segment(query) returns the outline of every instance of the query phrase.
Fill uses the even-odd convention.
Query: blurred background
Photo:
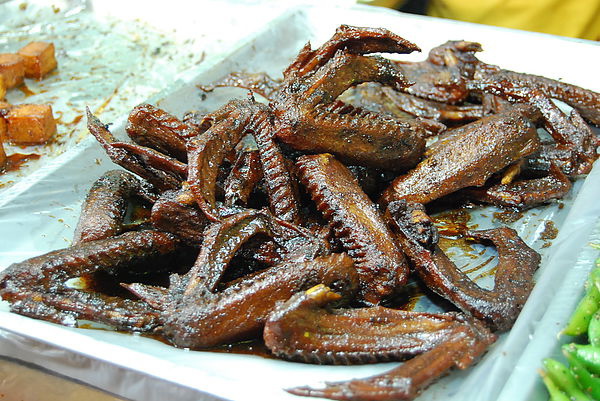
[[[600,0],[359,0],[359,3],[391,8],[406,12],[456,20],[544,33],[596,41],[600,40]]]

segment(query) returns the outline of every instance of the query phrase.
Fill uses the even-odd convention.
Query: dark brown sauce
[[[477,251],[472,245],[473,241],[468,238],[463,237],[455,238],[447,238],[441,237],[438,245],[451,260],[453,256],[457,256],[448,251],[450,248],[458,248],[461,252],[460,257],[467,257],[474,260],[478,259],[486,252],[485,248]],[[493,256],[487,258],[482,262],[473,266],[472,263],[467,263],[461,266],[457,266],[460,271],[472,278],[472,281],[476,282],[488,276],[495,276],[497,268],[496,266],[486,271],[481,271],[491,263],[497,260],[497,257]],[[480,273],[473,277],[471,275],[475,273]]]
[[[451,256],[451,253],[448,252],[450,248],[457,248],[461,250],[465,256],[467,256],[472,259],[476,259],[480,256],[475,250],[471,244],[471,241],[469,241],[465,238],[461,237],[457,238],[440,237],[438,245],[443,252]]]
[[[7,156],[7,163],[4,170],[0,170],[0,174],[6,172],[16,171],[29,160],[36,160],[42,157],[38,154],[26,154],[16,153]]]
[[[70,123],[67,123],[67,125],[75,125],[79,123],[82,120],[83,116],[82,114],[78,114]]]
[[[519,211],[513,210],[505,210],[500,212],[496,212],[493,214],[494,218],[495,219],[503,223],[507,224],[512,223],[517,221],[523,217],[523,213]]]
[[[491,276],[495,276],[495,275],[497,271],[497,267],[495,267],[493,268],[480,274],[473,279],[473,281],[477,281],[485,277]],[[482,267],[488,263],[485,263],[477,267]]]
[[[94,112],[94,114],[99,115],[100,115],[112,100],[117,94],[119,90],[119,87],[116,87],[112,94],[107,98],[105,100]]]
[[[60,111],[56,111],[55,114],[58,115],[58,118],[54,118],[57,124],[61,124],[67,126],[75,125],[79,123],[82,120],[83,116],[82,114],[79,114],[74,117],[72,121],[68,122],[64,122],[63,119],[63,113]]]
[[[414,310],[416,306],[419,301],[425,294],[423,290],[418,286],[407,286],[407,292],[408,300],[397,309],[406,311],[410,311]]]
[[[30,89],[29,88],[25,83],[24,83],[17,88],[27,97],[34,95],[36,95],[37,94]]]
[[[436,226],[440,235],[451,236],[458,236],[460,235],[469,229],[468,224],[471,218],[471,217],[467,210],[463,209],[459,209],[443,213],[433,217]]]
[[[275,357],[266,346],[262,339],[255,339],[236,343],[224,345],[216,347],[205,349],[202,351],[221,353],[228,353],[248,355],[253,355],[272,359],[276,359]]]
[[[277,359],[269,350],[262,339],[254,339],[246,341],[209,348],[198,350],[198,352],[207,352],[222,353],[246,355],[252,355],[272,359]],[[146,333],[142,333],[141,337],[149,338],[163,343],[170,346],[175,347],[171,343],[162,336],[158,334]],[[122,332],[127,334],[127,332]]]
[[[496,258],[494,257],[490,257],[482,263],[471,268],[463,270],[463,273],[468,274],[475,272],[482,269],[482,268],[486,266],[490,263]],[[477,280],[478,278],[485,277],[486,275],[490,275],[489,272],[486,272],[482,273],[474,279]],[[489,271],[494,270],[493,268]]]

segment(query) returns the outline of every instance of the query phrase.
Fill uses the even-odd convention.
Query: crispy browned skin
[[[460,75],[460,70],[436,65],[428,62],[412,63],[399,63],[398,64],[404,76],[409,80],[415,84],[408,87],[404,90],[409,94],[431,100],[451,104],[455,104],[464,101],[468,95],[468,90],[466,87],[466,79]]]
[[[328,242],[315,236],[308,230],[278,218],[263,210],[248,209],[224,218],[221,222],[212,223],[202,232],[192,225],[200,223],[181,223],[185,231],[186,225],[191,226],[187,234],[178,233],[187,243],[197,236],[198,241],[191,245],[197,246],[201,243],[201,249],[192,268],[181,276],[173,275],[168,289],[137,283],[126,286],[132,293],[160,310],[164,310],[183,294],[194,299],[209,296],[218,290],[217,286],[223,286],[222,279],[232,259],[236,256],[247,256],[270,267],[283,262],[301,262],[311,260],[317,256],[330,254]],[[172,212],[168,209],[181,210],[183,205],[183,217],[189,213],[190,204],[189,195],[183,192],[178,194],[161,197],[166,202],[160,207],[162,215],[169,216]],[[206,218],[202,215],[202,225],[207,226]],[[242,247],[251,244],[242,251]],[[251,243],[256,237],[260,239]],[[163,224],[169,224],[166,219]]]
[[[326,383],[325,388],[298,387],[286,390],[296,395],[327,398],[339,400],[358,401],[378,401],[411,400],[438,378],[449,373],[452,368],[465,369],[478,359],[497,338],[481,322],[458,315],[443,315],[423,314],[397,311],[401,314],[412,314],[418,321],[398,322],[399,328],[390,329],[402,331],[402,325],[407,324],[407,335],[415,334],[410,328],[419,330],[419,325],[428,326],[428,334],[433,335],[430,339],[437,344],[429,350],[409,360],[400,366],[377,376],[347,381]],[[371,316],[371,325],[376,326],[383,320],[383,327],[387,326],[389,315],[380,316]],[[364,326],[370,324],[361,319],[359,331],[364,333]],[[433,338],[434,334],[438,334],[442,338]],[[339,319],[344,319],[344,314]]]
[[[576,162],[572,170],[563,170],[567,175],[587,174],[591,170],[593,163],[598,157],[597,149],[600,144],[600,139],[595,135],[576,110],[572,110],[569,116],[559,109],[545,93],[535,87],[521,86],[519,82],[512,81],[509,76],[498,73],[469,83],[470,88],[483,91],[506,99],[512,102],[525,102],[531,105],[541,114],[545,127],[557,143],[557,146],[573,153]]]
[[[520,109],[512,109],[511,111],[486,117],[448,132],[449,138],[428,151],[424,160],[416,167],[405,175],[396,178],[382,196],[381,202],[385,204],[394,200],[405,199],[413,202],[426,203],[466,187],[483,185],[490,176],[515,161],[539,149],[540,143],[535,127],[527,118],[523,116]]]
[[[157,197],[150,192],[148,186],[130,173],[120,170],[111,170],[102,175],[92,186],[84,201],[78,223],[75,229],[73,244],[111,237],[122,233],[124,229],[123,224],[129,200],[136,195],[148,201],[153,201]]]
[[[142,161],[146,165],[155,169],[172,175],[182,182],[187,175],[187,165],[167,155],[148,147],[146,147],[126,142],[115,142],[111,144],[114,148],[124,149],[134,157]]]
[[[421,205],[408,203],[404,201],[390,203],[388,210],[392,220],[398,229],[398,236],[404,250],[421,278],[431,290],[450,301],[464,312],[484,321],[495,330],[504,331],[510,329],[517,318],[534,285],[533,276],[540,263],[540,255],[525,244],[514,230],[506,227],[470,232],[465,235],[481,241],[491,241],[497,249],[498,259],[493,289],[487,290],[480,287],[464,273],[434,244],[427,245],[410,233],[416,221],[422,224],[427,219]],[[430,233],[435,230],[431,222]]]
[[[66,249],[51,252],[10,266],[0,274],[0,296],[11,303],[11,310],[17,313],[69,326],[75,326],[80,318],[105,323],[122,330],[145,331],[152,329],[158,324],[158,312],[144,302],[106,295],[92,290],[72,288],[65,282],[70,279],[89,275],[97,271],[118,271],[162,255],[172,254],[177,248],[177,242],[173,236],[156,230],[130,232],[114,237],[82,243]]]
[[[465,324],[482,324],[461,315],[453,313],[443,314],[423,313],[399,310],[378,306],[366,308],[352,309],[333,308],[332,305],[342,297],[323,285],[319,285],[301,293],[295,295],[271,313],[265,326],[263,337],[268,348],[279,357],[308,363],[335,364],[373,363],[383,361],[400,360],[426,352],[441,344],[465,329]]]
[[[468,188],[462,192],[471,199],[500,206],[511,207],[522,209],[529,208],[549,201],[553,199],[559,199],[568,193],[572,186],[571,181],[555,164],[551,164],[549,175],[547,177],[525,180],[518,180],[510,183],[493,185],[487,188]]]
[[[165,191],[152,206],[151,215],[151,221],[153,226],[158,229],[175,235],[187,244],[191,246],[198,247],[202,244],[203,232],[209,222],[205,215],[197,206],[195,199],[187,187],[184,187],[176,191]]]
[[[466,369],[484,354],[490,344],[495,341],[495,337],[486,333],[480,334],[466,327],[464,331],[456,333],[454,337],[429,351],[411,359],[398,367],[380,375],[342,382],[333,382],[327,383],[325,388],[321,389],[306,387],[297,387],[286,390],[290,393],[301,396],[320,397],[338,400],[351,401],[378,401],[411,400],[418,396],[422,391],[440,377],[449,373],[452,368]]]
[[[247,131],[255,131],[258,125],[270,114],[266,106],[251,100],[244,101],[234,100],[225,105],[211,116],[206,118],[213,124],[204,132],[188,141],[189,179],[190,188],[196,199],[200,208],[211,221],[219,221],[221,218],[218,212],[216,202],[216,181],[220,166],[226,156],[236,145]]]
[[[195,130],[172,115],[163,110],[149,104],[140,104],[133,109],[129,116],[126,128],[126,132],[133,141],[140,145],[153,148],[165,154],[176,158],[183,163],[187,162],[186,138],[193,136]]]
[[[552,141],[544,140],[540,150],[529,156],[524,159],[523,168],[525,173],[531,176],[535,176],[539,177],[546,176],[550,173],[551,164],[558,166],[562,172],[568,175],[576,171],[578,164],[578,157],[574,152],[566,147]]]
[[[231,206],[235,205],[246,206],[252,192],[258,183],[263,177],[263,173],[260,167],[260,157],[257,150],[248,150],[239,152],[230,173],[225,181],[224,186],[225,197],[224,202],[226,206]]]
[[[474,57],[475,52],[481,51],[481,45],[475,42],[459,41],[449,41],[444,44],[436,47],[430,51],[427,59],[421,62],[410,63],[406,62],[396,62],[398,66],[406,78],[415,84],[403,89],[409,94],[435,101],[450,104],[456,104],[465,101],[470,93],[467,84],[473,74],[476,66],[480,62]]]
[[[475,57],[475,53],[482,50],[481,45],[475,42],[457,41],[449,41],[442,45],[434,48],[430,52],[426,61],[414,63],[399,62],[399,66],[406,77],[416,83],[405,90],[409,93],[421,97],[441,102],[453,104],[463,102],[469,94],[469,81],[475,79],[508,80],[518,87],[539,90],[550,98],[558,99],[577,109],[586,120],[598,126],[600,122],[600,94],[574,85],[540,76],[500,69],[499,67],[481,62]]]
[[[312,235],[308,230],[289,224],[265,211],[248,210],[224,219],[219,223],[215,223],[208,227],[204,233],[201,251],[196,262],[184,280],[188,280],[186,295],[197,294],[206,291],[215,292],[218,284],[229,263],[241,246],[251,238],[259,234],[275,239],[276,243],[282,248],[281,255],[285,260],[306,261],[326,252],[327,246]]]
[[[281,264],[241,280],[222,291],[215,294],[188,295],[186,290],[178,301],[163,313],[165,323],[163,328],[164,336],[176,346],[198,349],[251,338],[260,333],[268,315],[277,303],[286,300],[297,291],[301,291],[320,283],[328,285],[336,284],[341,292],[347,294],[352,293],[357,287],[358,282],[351,257],[344,254],[334,254],[324,257],[319,257],[307,262],[290,262]]]
[[[549,97],[561,100],[578,110],[582,117],[596,126],[600,126],[600,94],[574,85],[544,77],[530,74],[521,73],[505,70],[501,70],[501,74],[513,82],[518,86],[528,86],[536,89],[544,93]]]
[[[408,274],[407,264],[402,253],[394,241],[390,232],[375,205],[362,190],[351,172],[330,154],[306,155],[299,158],[297,162],[300,178],[310,194],[318,209],[330,223],[335,233],[350,256],[354,259],[361,282],[361,294],[364,301],[372,304],[376,304],[406,282]]]
[[[387,97],[382,89],[387,87],[375,82],[367,82],[350,88],[345,91],[331,107],[336,107],[338,102],[343,106],[337,108],[338,112],[343,113],[352,113],[356,115],[362,115],[366,116],[370,113],[376,113],[402,119],[411,118],[411,115],[396,107]],[[347,111],[342,107],[348,107]]]
[[[278,145],[273,138],[274,133],[273,128],[268,119],[265,118],[253,132],[254,137],[258,148],[265,184],[269,198],[270,208],[273,214],[285,220],[298,224],[300,223],[299,202],[295,185],[295,178],[288,167],[289,162],[282,153]]]
[[[113,161],[148,181],[149,189],[126,173],[110,173],[91,190],[77,232],[77,245],[11,266],[0,278],[0,293],[16,312],[70,326],[85,318],[130,331],[150,331],[176,346],[198,349],[259,337],[264,329],[264,339],[275,355],[310,363],[364,363],[417,356],[398,368],[375,377],[328,384],[325,389],[299,388],[288,390],[294,394],[348,400],[393,400],[414,398],[433,381],[454,367],[466,368],[497,338],[489,330],[508,330],[515,321],[530,292],[540,257],[507,228],[461,234],[494,244],[499,254],[494,288],[483,290],[462,273],[438,247],[438,233],[421,204],[407,203],[405,199],[428,202],[463,189],[482,200],[515,207],[527,207],[565,194],[570,187],[569,176],[588,172],[597,156],[598,141],[577,111],[566,117],[549,98],[564,98],[589,119],[597,118],[597,96],[584,90],[498,69],[475,58],[480,44],[455,40],[434,48],[421,63],[394,62],[371,53],[409,53],[419,48],[387,30],[343,26],[316,51],[307,44],[277,82],[262,74],[231,74],[204,91],[227,85],[250,89],[247,100],[234,100],[211,113],[190,112],[181,120],[146,103],[133,109],[126,129],[135,143],[117,141],[104,124],[88,112],[88,127]],[[387,309],[405,295],[409,263],[424,284],[466,313],[429,314]],[[149,222],[143,218],[141,225],[162,231],[135,231],[124,220],[127,199],[139,197],[153,206]],[[535,129],[544,125],[555,140],[541,145]],[[442,121],[454,126],[479,118],[476,122],[448,131]],[[380,199],[386,215],[372,201],[388,188]],[[267,98],[268,104],[255,101],[253,91]],[[439,138],[425,150],[425,139],[435,135]]]
[[[360,54],[385,52],[394,53],[408,53],[421,50],[416,45],[385,29],[379,28],[357,27],[345,25],[341,25],[336,30],[333,36],[318,49],[313,51],[307,43],[296,58],[284,71],[284,77],[294,71],[303,76],[321,67],[325,64],[337,53],[342,50],[351,54]]]
[[[178,161],[149,148],[118,142],[110,132],[105,124],[104,124],[87,109],[87,123],[88,129],[95,137],[105,150],[107,154],[113,162],[138,175],[144,178],[159,191],[178,188],[185,177],[187,166]]]
[[[395,107],[413,116],[436,120],[445,123],[463,123],[473,121],[483,117],[484,114],[482,105],[476,104],[453,105],[420,98],[409,94],[396,91],[386,87],[381,88],[383,93]]]
[[[388,116],[410,124],[425,137],[437,135],[446,130],[446,125],[434,119],[424,118],[426,113],[417,113],[423,115],[416,115],[414,107],[411,109],[398,105],[392,97],[397,96],[405,96],[415,99],[414,103],[429,101],[399,92],[391,88],[375,82],[369,82],[347,89],[338,99],[338,100],[329,106],[329,111],[344,114],[351,114],[357,117],[364,118],[374,118],[373,113]],[[457,106],[452,106],[444,105],[447,107],[459,107]]]
[[[352,163],[398,171],[412,167],[417,163],[424,149],[425,128],[416,121],[399,121],[379,115],[359,116],[352,113],[332,112],[331,105],[349,87],[365,82],[373,81],[400,88],[409,85],[393,63],[386,59],[361,55],[373,52],[397,52],[406,53],[418,49],[414,45],[384,29],[362,30],[342,25],[336,32],[333,38],[315,51],[306,46],[284,73],[284,81],[272,102],[276,118],[277,138],[298,150],[316,152],[331,152],[341,159]]]

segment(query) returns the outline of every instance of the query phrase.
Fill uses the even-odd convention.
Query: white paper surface
[[[221,354],[180,350],[148,338],[97,330],[71,329],[9,313],[5,303],[0,305],[0,354],[24,359],[107,390],[122,397],[139,400],[189,399],[278,400],[300,400],[282,390],[287,387],[366,376],[387,370],[396,363],[359,366],[314,366],[244,355]],[[328,38],[340,23],[363,26],[385,26],[426,50],[450,39],[463,39],[481,42],[486,50],[479,56],[483,60],[510,69],[558,78],[600,92],[595,63],[588,61],[600,57],[600,47],[591,43],[443,20],[405,15],[387,10],[357,6],[335,9],[321,7],[294,9],[262,27],[256,27],[256,34],[243,37],[229,52],[209,57],[150,101],[177,116],[190,109],[213,110],[234,96],[243,97],[246,91],[233,89],[218,89],[203,102],[195,84],[208,83],[232,71],[265,71],[276,77],[308,39],[315,47]],[[535,289],[514,328],[500,339],[478,365],[463,372],[454,372],[431,387],[420,396],[419,400],[452,400],[533,399],[541,395],[535,370],[538,355],[555,346],[547,337],[548,331],[535,331],[566,314],[543,316],[549,304],[564,292],[566,298],[580,291],[584,271],[590,267],[588,254],[580,256],[600,215],[600,204],[597,200],[600,181],[600,169],[597,165],[587,179],[578,181],[559,209],[558,204],[531,210],[512,225],[529,244],[542,252],[543,258]],[[0,198],[0,267],[52,250],[68,246],[85,192],[99,175],[115,167],[92,139],[85,139],[75,148],[53,159],[31,177],[20,195]],[[476,210],[472,222],[483,228],[500,225],[493,217],[494,208]],[[544,248],[540,236],[546,219],[551,219],[560,231],[550,247]],[[111,126],[117,135],[122,133],[124,119],[135,103],[121,110],[122,117]],[[534,335],[542,341],[543,347],[530,340]],[[424,58],[425,54],[404,57],[415,60]],[[569,270],[578,260],[577,269]]]

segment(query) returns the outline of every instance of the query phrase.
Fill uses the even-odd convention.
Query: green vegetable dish
[[[562,351],[567,361],[563,363],[551,358],[547,358],[543,360],[544,370],[539,371],[549,393],[551,401],[585,401],[600,400],[600,259],[596,259],[595,266],[585,284],[586,293],[579,303],[562,333],[574,337],[579,341],[563,345]]]

